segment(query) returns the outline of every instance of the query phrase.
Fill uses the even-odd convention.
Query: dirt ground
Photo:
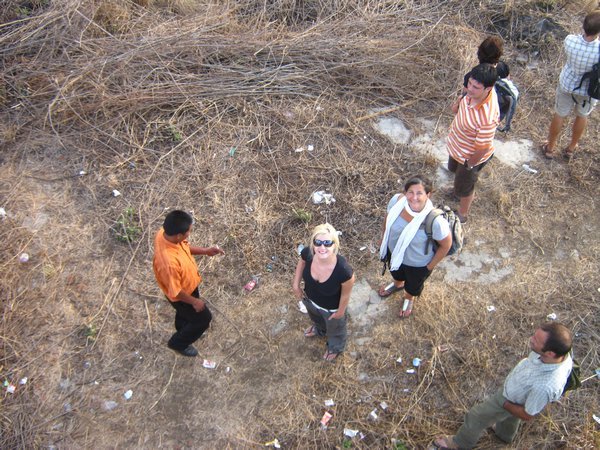
[[[437,434],[455,432],[468,408],[494,391],[528,349],[528,336],[552,312],[575,333],[575,350],[585,384],[524,426],[512,446],[502,445],[490,432],[480,439],[480,449],[591,449],[600,447],[600,387],[593,371],[600,366],[599,186],[598,118],[594,114],[574,160],[545,160],[536,149],[545,137],[552,111],[553,94],[563,61],[560,50],[565,34],[579,31],[581,19],[596,2],[525,1],[441,2],[336,1],[198,1],[23,2],[7,1],[0,29],[1,87],[0,207],[2,323],[0,338],[0,376],[5,383],[0,398],[0,448],[164,448],[168,449],[257,448],[277,440],[282,448],[425,448]],[[475,62],[475,48],[487,33],[500,33],[505,40],[505,58],[523,95],[510,134],[496,137],[507,149],[526,148],[515,165],[495,157],[482,174],[472,214],[466,227],[468,241],[461,255],[446,259],[433,273],[409,320],[398,320],[399,297],[380,300],[375,289],[388,281],[375,252],[388,200],[411,174],[428,175],[439,189],[449,178],[436,154],[451,122],[449,107],[460,86],[462,76]],[[300,312],[290,289],[299,243],[305,243],[313,226],[328,221],[341,231],[341,250],[355,270],[358,279],[351,298],[348,349],[334,364],[322,362],[325,341],[302,337],[309,318]],[[225,257],[197,258],[214,323],[198,343],[200,358],[185,358],[166,349],[172,331],[174,312],[156,287],[151,268],[154,237],[168,209],[191,210],[196,221],[191,243],[222,246]],[[377,128],[383,118],[401,120],[413,134],[406,143],[395,142]],[[332,193],[335,203],[314,204],[311,193],[322,190]],[[258,287],[248,294],[242,287],[254,275],[261,277]],[[438,190],[433,202],[458,206]],[[318,423],[326,410],[334,416],[326,430]],[[423,360],[416,373],[407,373],[415,356]],[[203,358],[217,362],[215,369],[203,368]],[[344,436],[344,429],[359,430],[355,438]],[[520,164],[527,163],[539,172],[527,173]]]

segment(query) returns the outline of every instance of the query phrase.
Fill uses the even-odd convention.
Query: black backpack
[[[424,224],[425,231],[427,238],[425,250],[425,254],[429,253],[430,244],[434,252],[437,251],[438,246],[437,242],[433,239],[433,223],[436,218],[441,215],[447,220],[450,226],[450,230],[452,235],[452,244],[446,256],[457,254],[462,250],[464,243],[464,231],[458,215],[449,207],[444,205],[432,210],[425,219]]]
[[[503,127],[498,126],[498,131],[507,132],[511,130],[511,122],[517,106],[518,98],[506,82],[501,79],[498,79],[494,86],[498,99],[500,114],[500,121],[505,120],[505,126]]]
[[[562,395],[565,395],[568,391],[575,390],[581,386],[580,374],[580,370],[581,371],[579,362],[572,358],[573,363],[571,371],[563,389]]]
[[[600,53],[598,63],[594,64],[591,71],[584,73],[578,86],[573,90],[575,91],[579,90],[582,86],[586,80],[589,80],[587,91],[587,95],[592,99],[600,100]]]

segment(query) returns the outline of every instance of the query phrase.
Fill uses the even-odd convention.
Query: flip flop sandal
[[[550,151],[547,143],[545,143],[541,145],[541,150],[545,158],[548,159],[552,160],[556,156],[556,152],[554,151]]]
[[[563,151],[563,158],[568,161],[571,161],[573,158],[576,150],[570,151],[567,146]]]
[[[324,360],[328,362],[333,362],[339,355],[339,353],[329,351],[328,349],[324,354],[323,359]]]
[[[404,286],[398,287],[397,287],[393,282],[388,285],[384,287],[381,287],[378,292],[378,295],[383,298],[388,297],[394,293],[396,292],[404,289]]]
[[[315,326],[311,326],[305,330],[304,333],[304,337],[308,338],[313,337],[318,335],[317,331]]]
[[[399,317],[402,318],[407,318],[411,315],[413,308],[414,300],[410,300],[405,298],[403,304],[402,308],[399,313]]]
[[[456,450],[459,448],[457,447],[450,447],[448,442],[452,441],[453,442],[451,437],[449,436],[443,436],[435,439],[433,443],[433,445],[436,449],[441,450]]]

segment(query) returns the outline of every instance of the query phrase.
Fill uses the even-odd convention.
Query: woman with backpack
[[[394,281],[388,285],[380,288],[378,293],[382,297],[387,297],[400,290],[404,290],[404,300],[399,314],[401,318],[409,317],[413,310],[415,297],[420,296],[426,279],[430,276],[435,266],[446,256],[452,244],[452,236],[448,222],[443,216],[437,216],[434,220],[432,226],[432,238],[437,244],[437,248],[430,242],[425,229],[425,222],[428,215],[434,208],[430,199],[431,193],[431,184],[422,177],[416,176],[411,178],[404,184],[404,194],[399,193],[393,196],[387,207],[387,215],[384,222],[380,253],[381,260],[389,264],[391,274]]]

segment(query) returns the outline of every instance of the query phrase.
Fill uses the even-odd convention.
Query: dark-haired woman
[[[425,218],[434,209],[431,200],[431,185],[421,177],[412,177],[404,184],[404,194],[399,193],[393,196],[387,207],[387,215],[384,223],[382,241],[380,249],[380,256],[382,260],[389,260],[390,272],[394,281],[387,286],[382,286],[379,290],[380,297],[386,297],[400,290],[404,290],[404,300],[399,314],[401,318],[409,317],[413,310],[415,298],[421,294],[425,281],[430,275],[435,266],[441,261],[448,252],[452,244],[452,237],[448,222],[441,216],[436,217],[432,225],[432,237],[437,243],[437,250],[433,251],[433,246],[429,244],[425,228]]]

